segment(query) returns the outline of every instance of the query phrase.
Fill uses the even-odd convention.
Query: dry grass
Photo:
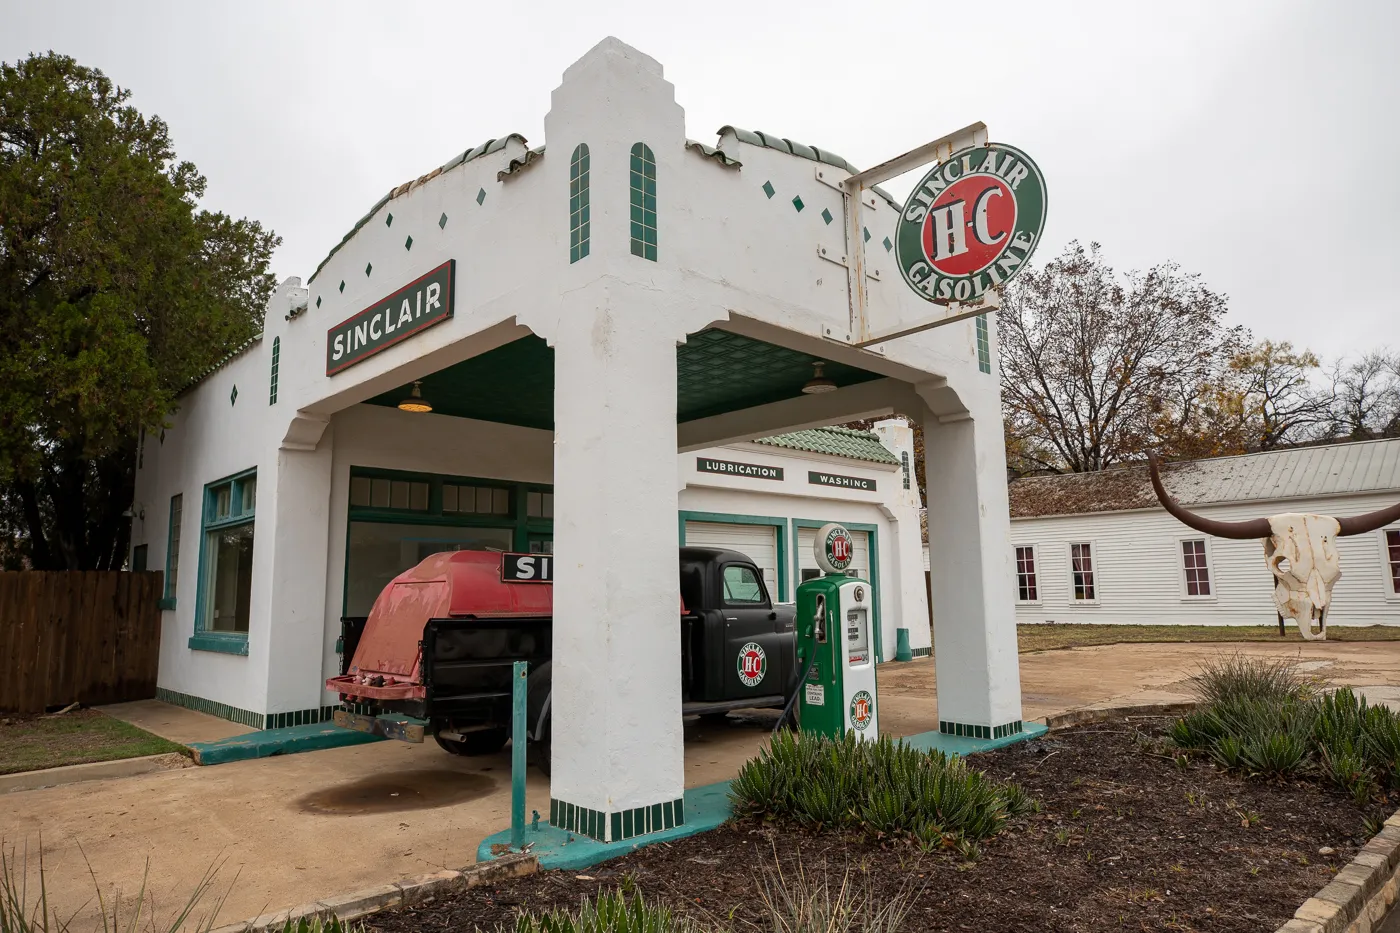
[[[0,720],[0,775],[89,762],[105,761],[184,751],[184,747],[94,710],[80,710],[56,715],[28,717],[11,716]]]
[[[1131,625],[1052,623],[1018,625],[1019,649],[1021,653],[1054,649],[1126,643],[1265,642],[1276,644],[1304,644],[1295,625],[1289,621],[1284,637],[1279,637],[1277,626]],[[1400,626],[1331,626],[1328,630],[1328,641],[1346,642],[1400,641]]]

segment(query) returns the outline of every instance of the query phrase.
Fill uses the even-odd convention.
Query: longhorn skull
[[[1149,469],[1154,491],[1166,510],[1189,527],[1210,535],[1234,539],[1263,538],[1267,566],[1275,579],[1274,600],[1279,616],[1294,619],[1303,638],[1309,640],[1324,640],[1326,636],[1326,617],[1330,605],[1332,588],[1341,574],[1335,538],[1372,531],[1400,518],[1400,504],[1358,516],[1342,518],[1300,513],[1287,513],[1264,519],[1232,522],[1209,519],[1190,512],[1174,500],[1164,489],[1155,455],[1149,453]],[[1317,635],[1312,632],[1314,620],[1320,625]]]

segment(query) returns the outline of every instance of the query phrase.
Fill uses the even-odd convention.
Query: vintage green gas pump
[[[853,540],[848,530],[835,523],[822,526],[817,532],[814,546],[816,562],[826,575],[804,582],[797,589],[798,667],[808,672],[799,689],[800,729],[840,739],[848,730],[865,739],[874,740],[878,734],[874,645],[871,632],[874,598],[872,583],[845,573],[853,556]]]

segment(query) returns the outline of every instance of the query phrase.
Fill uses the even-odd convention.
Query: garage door
[[[687,522],[685,528],[686,546],[724,548],[738,551],[749,557],[761,570],[771,599],[778,600],[780,596],[777,586],[777,531],[776,526],[702,522]]]
[[[812,578],[821,574],[815,559],[813,547],[815,542],[816,528],[800,528],[798,532],[799,581]],[[870,563],[869,532],[851,531],[854,553],[848,572],[870,581]]]

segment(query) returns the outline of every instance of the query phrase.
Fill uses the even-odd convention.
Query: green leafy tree
[[[181,387],[260,329],[263,306],[276,285],[267,265],[280,239],[250,219],[235,219],[197,207],[206,183],[193,164],[176,158],[165,122],[144,116],[128,103],[131,92],[113,84],[103,73],[51,52],[0,66],[0,531],[12,537],[0,549],[0,559],[39,569],[112,569],[122,566],[127,549],[135,463],[141,434],[158,435]]]

